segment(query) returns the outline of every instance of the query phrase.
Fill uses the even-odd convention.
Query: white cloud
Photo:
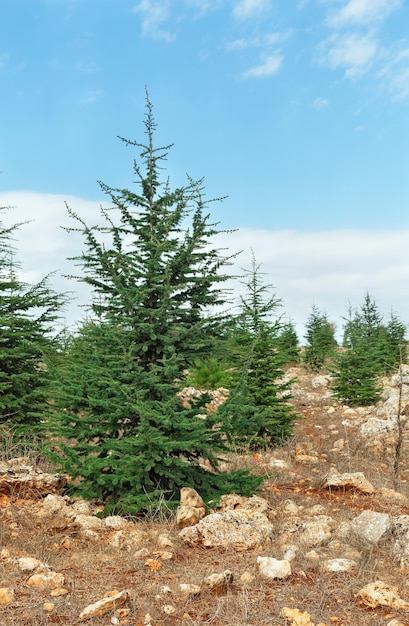
[[[243,38],[234,40],[228,43],[226,47],[228,51],[232,51],[243,50],[249,48],[263,48],[265,49],[281,43],[287,40],[291,35],[290,30],[285,32],[276,32],[268,33],[264,35],[250,38]]]
[[[103,98],[104,94],[103,90],[91,90],[87,92],[87,93],[84,97],[79,100],[80,104],[85,105],[90,105],[94,104],[98,102]]]
[[[241,20],[245,20],[260,15],[264,13],[270,8],[271,4],[270,0],[239,0],[235,5],[232,12],[233,16],[237,19]]]
[[[405,47],[397,51],[392,52],[386,60],[377,75],[382,81],[395,99],[404,99],[409,97],[409,47]]]
[[[351,33],[352,34],[334,35],[331,36],[321,43],[319,47],[321,63],[328,66],[333,69],[345,69],[345,76],[351,78],[355,78],[365,73],[370,68],[372,63],[378,55],[379,50],[377,42],[372,34],[362,35]]]
[[[283,56],[278,54],[274,54],[266,57],[264,61],[260,64],[250,69],[242,75],[246,78],[260,78],[269,77],[275,75],[279,70],[282,64],[283,60]]]
[[[360,306],[366,290],[374,296],[382,312],[387,318],[392,308],[406,324],[409,320],[409,294],[407,288],[407,278],[409,271],[409,258],[407,254],[409,243],[409,231],[384,231],[344,230],[316,232],[305,232],[285,230],[275,231],[241,229],[231,234],[223,243],[233,250],[244,250],[236,262],[238,268],[249,268],[251,259],[250,248],[254,248],[257,262],[262,264],[261,270],[265,273],[266,282],[274,284],[277,296],[283,299],[283,310],[295,322],[299,336],[303,336],[305,323],[313,303],[328,313],[329,318],[336,323],[339,334],[350,302],[353,308]]]
[[[200,16],[204,15],[207,13],[212,12],[218,10],[224,6],[224,0],[185,0],[186,6],[194,9],[198,12]]]
[[[366,25],[385,20],[390,14],[402,6],[403,0],[349,0],[342,8],[330,14],[327,21],[328,25],[335,28],[352,25]]]
[[[257,262],[262,264],[266,282],[274,285],[278,297],[283,300],[283,310],[295,322],[300,339],[304,333],[304,325],[314,303],[335,322],[340,330],[349,302],[354,307],[359,306],[366,291],[375,297],[380,309],[386,317],[392,308],[404,322],[409,321],[409,293],[407,287],[407,278],[409,274],[409,230],[385,231],[344,230],[320,232],[306,232],[286,230],[271,230],[241,229],[230,234],[222,233],[216,239],[219,248],[226,248],[232,252],[242,251],[231,270],[231,274],[241,274],[240,268],[250,268],[251,248],[255,250]],[[66,233],[60,226],[76,226],[66,213],[65,202],[89,224],[100,223],[99,203],[75,197],[27,192],[0,192],[0,206],[14,205],[14,209],[0,215],[6,225],[35,218],[32,222],[22,227],[16,234],[17,261],[21,262],[22,277],[32,284],[52,271],[59,270],[52,280],[53,288],[60,292],[74,291],[73,297],[66,313],[68,323],[72,324],[85,316],[84,310],[78,305],[89,303],[89,291],[84,285],[64,278],[62,274],[72,274],[77,271],[74,263],[66,258],[80,254],[84,246],[80,233]],[[242,287],[234,280],[234,290],[237,295]]]
[[[318,97],[314,100],[313,105],[314,109],[318,111],[328,108],[328,107],[330,103],[329,99],[325,98]]]
[[[1,211],[0,218],[4,225],[9,226],[16,223],[25,222],[13,235],[13,244],[16,251],[16,262],[21,265],[19,273],[21,280],[33,285],[50,273],[54,273],[49,281],[53,289],[60,293],[72,292],[72,297],[64,313],[67,324],[71,325],[86,316],[83,306],[89,302],[89,287],[63,276],[75,274],[77,270],[73,262],[66,259],[80,254],[83,248],[80,233],[68,233],[61,227],[76,226],[75,222],[69,218],[65,204],[66,202],[78,215],[91,224],[98,223],[99,217],[100,203],[96,201],[88,201],[74,196],[15,191],[0,192],[0,207],[11,207],[9,211]]]
[[[175,39],[175,35],[168,30],[164,30],[163,26],[170,17],[171,15],[171,8],[169,0],[142,0],[133,9],[135,13],[140,13],[142,16],[142,32],[144,35],[170,42]]]
[[[87,74],[91,74],[95,73],[99,71],[99,67],[97,63],[93,62],[79,61],[76,66],[76,70],[81,73]]]

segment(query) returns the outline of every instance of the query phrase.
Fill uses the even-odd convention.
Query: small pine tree
[[[223,327],[225,317],[218,312],[225,299],[222,285],[228,276],[219,272],[229,261],[210,243],[219,231],[209,220],[201,182],[189,178],[186,186],[172,191],[168,183],[160,180],[161,161],[166,158],[168,148],[155,148],[153,142],[155,127],[151,104],[147,94],[145,127],[148,140],[146,145],[124,139],[126,145],[141,148],[142,169],[134,162],[138,190],[113,189],[101,182],[101,188],[111,198],[114,209],[101,211],[106,226],[88,227],[80,217],[70,211],[85,239],[86,251],[76,260],[84,271],[78,278],[92,287],[95,293],[91,308],[95,319],[81,329],[68,354],[65,365],[56,368],[57,393],[54,407],[54,432],[63,437],[60,447],[52,456],[77,482],[77,489],[88,497],[102,497],[107,503],[107,507],[135,513],[161,494],[165,500],[176,500],[181,486],[195,486],[206,499],[231,491],[253,493],[262,480],[243,471],[223,472],[219,470],[219,460],[227,451],[225,438],[220,426],[212,418],[202,419],[200,402],[186,409],[177,396],[177,385],[194,359],[208,355]],[[202,468],[206,459],[212,471]]]
[[[386,326],[383,322],[383,318],[373,297],[366,293],[361,307],[353,313],[349,308],[349,317],[346,321],[344,328],[344,343],[345,351],[336,359],[333,375],[333,387],[334,395],[340,399],[353,405],[367,405],[375,403],[379,398],[380,391],[379,380],[380,376],[390,373],[405,359],[405,351],[403,347],[405,327],[394,314]]]
[[[398,317],[395,313],[391,312],[389,320],[386,326],[386,332],[388,348],[388,354],[387,361],[389,365],[388,371],[391,371],[399,367],[403,363],[407,363],[408,358],[407,351],[407,346],[405,338],[406,332],[406,326]]]
[[[297,333],[291,320],[283,324],[277,336],[276,345],[284,364],[288,365],[291,364],[297,364],[300,359],[300,352]]]
[[[374,370],[372,355],[365,349],[364,345],[359,343],[339,354],[334,363],[332,389],[334,396],[343,402],[353,406],[367,406],[376,403],[379,398],[381,390],[379,383],[379,377],[375,367]]]
[[[12,235],[21,224],[5,227],[0,221],[0,411],[0,421],[11,426],[16,436],[21,434],[30,437],[39,432],[43,421],[48,399],[47,391],[48,373],[44,363],[47,354],[52,348],[52,324],[56,319],[64,301],[64,297],[55,293],[49,288],[47,277],[32,287],[19,280],[17,271],[18,267],[14,259],[15,254],[11,241]]]
[[[304,354],[304,362],[312,371],[318,371],[322,369],[328,359],[334,356],[335,348],[337,344],[335,337],[335,327],[329,321],[326,313],[322,312],[314,305],[306,324],[306,333],[305,338],[307,342]]]
[[[282,443],[292,434],[293,426],[297,416],[288,402],[291,396],[289,390],[292,381],[283,382],[283,356],[277,349],[277,335],[281,327],[279,320],[272,321],[271,317],[281,304],[275,295],[265,296],[272,287],[262,283],[260,276],[260,267],[253,256],[251,269],[248,273],[248,280],[244,283],[247,294],[241,297],[240,314],[237,321],[237,342],[242,349],[241,376],[228,401],[220,408],[219,413],[228,425],[227,430],[234,445],[240,449],[256,449]]]

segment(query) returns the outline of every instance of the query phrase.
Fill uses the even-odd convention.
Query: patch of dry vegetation
[[[189,547],[181,539],[173,517],[158,516],[134,522],[140,532],[137,547],[107,531],[99,533],[99,538],[59,526],[56,519],[38,517],[35,512],[36,503],[28,494],[2,495],[0,499],[0,587],[12,587],[15,593],[14,601],[0,608],[0,626],[33,626],[57,624],[81,624],[79,616],[84,607],[98,600],[111,590],[129,590],[128,614],[120,612],[90,619],[88,623],[103,626],[112,624],[182,626],[251,626],[296,624],[282,615],[283,607],[297,608],[310,615],[310,620],[301,623],[343,626],[384,626],[394,619],[401,624],[409,624],[409,612],[379,607],[372,609],[363,607],[354,595],[369,582],[381,580],[397,588],[402,599],[409,599],[408,573],[392,560],[389,544],[373,545],[354,535],[347,537],[351,553],[360,554],[356,570],[338,573],[323,571],[321,562],[338,554],[335,538],[319,546],[317,559],[308,545],[299,550],[291,562],[292,576],[282,580],[267,580],[260,577],[256,561],[259,555],[280,558],[275,541],[261,549],[238,552],[234,549]],[[358,421],[355,426],[348,410],[328,397],[324,387],[318,390],[312,386],[313,376],[300,372],[299,384],[302,388],[293,401],[296,409],[305,418],[296,425],[293,440],[281,448],[234,459],[236,465],[247,464],[268,477],[260,494],[270,503],[277,540],[288,519],[288,506],[308,511],[319,504],[321,513],[332,517],[339,527],[366,509],[394,515],[409,515],[409,505],[403,500],[384,497],[379,488],[394,488],[393,458],[369,458],[358,436]],[[64,575],[66,594],[51,598],[50,590],[43,590],[27,585],[28,575],[19,568],[17,558],[34,557]],[[323,485],[331,465],[341,472],[363,472],[377,490],[372,496],[352,490],[329,490]],[[201,586],[207,576],[228,569],[234,573],[233,583],[223,592],[202,591],[197,595],[181,595],[179,585],[184,582]],[[408,497],[409,462],[407,442],[404,437],[397,491]],[[164,535],[171,541],[171,547],[163,547],[159,538]],[[160,551],[170,551],[173,558],[164,558]],[[44,603],[54,603],[51,613]]]

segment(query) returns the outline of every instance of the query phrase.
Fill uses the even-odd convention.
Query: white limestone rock
[[[291,565],[289,561],[284,559],[283,560],[279,560],[272,557],[264,557],[260,556],[256,558],[259,566],[259,572],[264,578],[273,579],[283,579],[289,577],[291,574]]]
[[[361,538],[377,546],[381,539],[387,535],[391,529],[392,525],[391,517],[385,513],[381,513],[370,510],[365,510],[351,521],[350,526],[351,531],[358,535]]]
[[[201,545],[207,547],[217,547],[227,548],[231,547],[239,551],[252,549],[270,543],[273,531],[273,526],[266,516],[258,512],[240,509],[236,510],[229,510],[222,513],[215,513],[207,516],[194,526],[183,529],[179,535],[186,544],[193,545]]]

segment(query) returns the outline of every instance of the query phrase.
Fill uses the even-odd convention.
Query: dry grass
[[[354,536],[348,536],[348,546],[360,554],[357,570],[347,573],[324,573],[320,567],[322,559],[339,557],[334,539],[319,548],[320,562],[310,558],[310,547],[301,548],[292,562],[293,575],[284,580],[267,581],[259,577],[256,559],[260,555],[282,558],[282,548],[279,542],[280,533],[287,519],[283,504],[290,499],[305,511],[317,505],[339,525],[367,509],[394,514],[409,514],[409,507],[399,502],[349,491],[329,491],[323,487],[324,477],[332,464],[341,472],[362,471],[375,487],[393,487],[393,468],[389,459],[369,459],[358,442],[354,428],[341,425],[345,417],[342,407],[334,405],[335,411],[328,415],[328,403],[317,396],[316,401],[307,403],[298,398],[295,405],[305,418],[297,425],[293,440],[282,448],[241,459],[237,463],[248,463],[268,477],[261,494],[275,512],[276,543],[261,550],[242,552],[220,549],[187,548],[181,541],[173,521],[153,512],[153,519],[137,522],[144,536],[137,547],[113,547],[109,531],[100,531],[98,540],[56,529],[50,520],[41,520],[34,512],[34,502],[27,498],[0,496],[0,545],[13,557],[28,556],[37,558],[64,575],[67,595],[51,599],[50,592],[27,586],[27,576],[11,558],[0,560],[0,587],[12,587],[15,592],[14,602],[0,609],[0,626],[34,626],[58,624],[80,625],[79,614],[87,605],[100,599],[107,591],[127,589],[130,595],[128,603],[129,615],[119,620],[118,624],[143,625],[149,612],[152,625],[210,626],[237,626],[288,625],[287,620],[280,615],[282,607],[297,608],[310,614],[312,623],[342,626],[385,626],[393,617],[409,625],[409,615],[399,611],[379,608],[371,610],[361,607],[354,596],[365,584],[380,579],[397,587],[404,600],[409,598],[407,574],[394,563],[387,545],[373,546]],[[234,580],[225,594],[217,595],[207,592],[183,599],[177,592],[180,583],[201,584],[206,576],[226,570],[233,570]],[[166,560],[157,559],[161,566],[155,571],[145,566],[146,558],[135,558],[135,551],[144,548],[154,558],[153,552],[158,550],[158,535],[166,533],[173,542],[173,559]],[[409,496],[407,478],[409,471],[408,455],[404,445],[401,461],[399,491]],[[103,617],[90,619],[89,624],[106,626],[113,623],[111,613]],[[273,468],[270,462],[273,457],[284,460],[288,466],[283,470]],[[300,450],[316,458],[316,462],[297,462]],[[44,612],[43,603],[53,601],[56,607],[52,613]],[[334,445],[341,438],[345,443],[340,453]],[[241,577],[246,572],[252,575],[250,582],[242,582]],[[176,611],[166,614],[162,608],[171,604]],[[311,377],[303,376],[307,391]]]

